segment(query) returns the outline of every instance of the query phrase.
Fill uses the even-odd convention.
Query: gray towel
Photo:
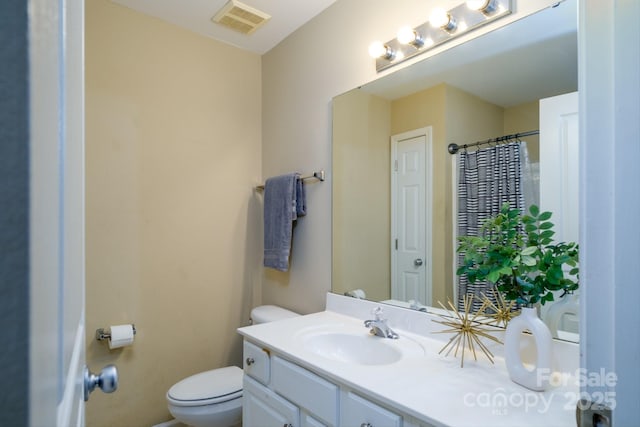
[[[281,271],[287,271],[289,267],[289,260],[291,248],[293,221],[306,214],[306,203],[303,183],[298,173],[291,173],[267,179],[265,183],[264,198],[264,266]]]

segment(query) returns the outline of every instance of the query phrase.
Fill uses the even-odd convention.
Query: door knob
[[[419,266],[423,265],[423,260],[419,258],[418,258],[414,260],[414,264],[415,266]]]
[[[90,393],[98,386],[104,393],[111,393],[117,390],[118,382],[118,375],[116,365],[111,364],[104,367],[98,376],[89,371],[88,367],[85,366],[84,371],[84,400],[88,401]]]

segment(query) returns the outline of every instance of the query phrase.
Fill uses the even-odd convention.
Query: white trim
[[[580,366],[588,372],[600,373],[600,368],[617,375],[616,387],[585,385],[580,390],[595,400],[595,392],[615,393],[615,408],[611,425],[635,425],[637,421],[637,398],[640,393],[640,370],[636,359],[640,349],[640,336],[635,329],[640,322],[640,313],[636,303],[640,298],[638,279],[640,275],[640,229],[637,225],[640,208],[640,169],[637,165],[640,154],[638,139],[640,135],[640,80],[638,76],[638,65],[640,61],[640,3],[636,1],[601,0],[593,2],[579,2],[579,75],[580,139],[582,144],[580,154],[580,276],[581,282]]]
[[[74,425],[71,423],[72,417],[77,422],[80,418],[79,411],[82,410],[84,403],[82,398],[78,401],[74,401],[83,396],[76,387],[79,387],[77,379],[82,378],[85,361],[84,351],[85,347],[85,326],[83,321],[78,326],[74,340],[73,350],[65,382],[63,383],[64,389],[60,403],[58,405],[58,412],[57,416],[58,422],[57,426],[67,426]]]

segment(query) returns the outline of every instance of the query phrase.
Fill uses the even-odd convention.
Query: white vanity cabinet
[[[341,395],[341,417],[340,424],[346,426],[357,426],[376,427],[380,426],[397,427],[402,427],[402,417],[398,414],[388,410],[351,391],[344,390]]]
[[[243,426],[283,426],[285,427],[290,426],[294,427],[299,425],[300,413],[299,408],[288,401],[279,396],[271,390],[261,385],[256,381],[245,375],[243,382]]]
[[[338,386],[303,368],[276,355],[272,355],[271,363],[272,375],[270,386],[274,391],[292,402],[308,413],[309,417],[305,417],[305,423],[313,425],[321,424],[330,427],[338,426],[338,402],[339,390]]]
[[[280,355],[245,340],[244,345],[244,371],[243,426],[248,427],[274,426],[295,427],[422,427],[401,414],[371,401],[362,393],[328,380]]]

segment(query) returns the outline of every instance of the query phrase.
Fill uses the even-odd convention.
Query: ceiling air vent
[[[211,20],[222,25],[244,34],[250,34],[270,19],[270,15],[235,0],[230,0],[225,5]]]

